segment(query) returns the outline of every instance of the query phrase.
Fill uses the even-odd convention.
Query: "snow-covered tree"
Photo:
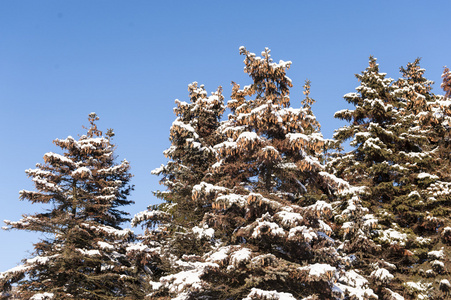
[[[371,199],[376,203],[389,201],[391,192],[379,187],[379,183],[392,181],[389,166],[381,168],[380,163],[389,161],[392,156],[392,147],[395,143],[396,136],[393,126],[395,118],[393,90],[391,86],[393,79],[387,78],[385,73],[380,73],[375,57],[370,57],[369,66],[362,74],[355,74],[361,85],[356,88],[357,92],[345,94],[344,99],[355,106],[354,110],[345,109],[335,113],[335,117],[349,122],[349,126],[344,126],[336,131],[333,137],[341,143],[352,138],[351,145],[356,149],[332,163],[335,174],[347,180],[353,184],[364,185],[371,189]]]
[[[443,269],[439,272],[433,271],[432,265],[438,260],[431,254],[442,249],[439,232],[443,224],[446,207],[446,197],[437,195],[447,191],[446,183],[449,179],[447,174],[439,171],[442,165],[449,165],[449,159],[440,156],[447,130],[443,125],[450,116],[444,110],[442,96],[434,95],[432,91],[433,82],[424,77],[425,70],[420,67],[420,59],[400,68],[402,77],[394,83],[395,93],[400,102],[397,121],[399,139],[397,152],[395,152],[395,163],[399,168],[397,176],[402,178],[401,183],[401,192],[394,197],[391,207],[387,207],[388,217],[385,221],[387,228],[392,224],[396,224],[404,234],[405,245],[401,245],[402,252],[408,257],[397,263],[397,270],[394,274],[406,292],[407,297],[422,297],[426,295],[436,299],[444,298],[439,289],[438,280],[444,277]],[[412,288],[412,283],[420,283],[427,288],[421,289]],[[419,281],[417,276],[421,276]]]
[[[17,284],[21,297],[31,299],[135,299],[143,296],[132,265],[126,256],[129,243],[134,237],[133,232],[127,229],[122,229],[121,224],[128,220],[127,213],[121,210],[123,206],[133,203],[128,197],[133,188],[129,183],[132,176],[129,172],[130,165],[125,159],[120,163],[115,163],[114,146],[111,139],[114,134],[110,129],[104,136],[95,123],[99,118],[92,112],[89,116],[90,128],[77,140],[70,136],[63,140],[57,139],[53,142],[64,151],[60,154],[51,152],[44,154],[44,164],[37,164],[35,169],[26,170],[27,175],[32,179],[35,187],[34,191],[20,190],[20,199],[39,204],[46,204],[48,208],[44,212],[26,215],[19,221],[5,221],[7,229],[27,230],[43,234],[41,241],[34,244],[34,257],[24,260],[22,264],[0,274],[0,282],[3,290],[7,290],[13,283]]]
[[[172,218],[172,223],[176,222],[178,226],[192,227],[202,219],[209,202],[193,201],[192,196],[192,190],[195,185],[203,181],[208,181],[211,176],[207,171],[212,164],[216,161],[213,146],[220,141],[221,137],[216,132],[224,109],[224,105],[221,87],[209,97],[203,85],[199,86],[196,81],[188,86],[190,103],[177,100],[174,112],[177,117],[170,128],[170,136],[171,146],[163,153],[170,161],[151,173],[164,177],[159,182],[168,189],[156,192],[157,197],[165,201],[156,207],[160,210],[170,213]]]
[[[446,66],[442,75],[443,81],[441,85],[441,86],[445,92],[445,97],[449,99],[450,97],[451,99],[451,71]]]
[[[373,232],[374,239],[378,241],[384,251],[375,253],[376,257],[367,255],[364,260],[370,268],[365,271],[373,276],[384,275],[379,270],[385,263],[390,272],[391,283],[375,289],[380,296],[387,297],[394,291],[409,297],[431,295],[434,279],[425,279],[432,276],[432,270],[424,271],[434,261],[428,253],[440,250],[440,238],[437,233],[442,225],[437,214],[443,202],[432,196],[434,187],[443,192],[447,183],[438,183],[440,175],[433,172],[444,162],[437,156],[445,129],[442,125],[446,116],[444,103],[431,92],[432,82],[423,77],[424,69],[420,68],[418,59],[401,69],[403,77],[393,83],[393,79],[386,79],[384,73],[380,73],[375,59],[370,57],[370,66],[360,75],[356,75],[360,82],[357,92],[346,94],[345,99],[356,106],[355,110],[345,110],[335,113],[336,117],[347,120],[350,124],[337,130],[334,137],[341,142],[352,138],[351,144],[355,149],[331,161],[330,165],[335,174],[358,186],[365,186],[368,194],[363,196],[363,203],[377,219],[378,225]],[[424,274],[420,283],[429,288],[419,289],[413,288],[407,283],[418,284],[418,274]],[[376,277],[372,282],[374,287],[381,286]]]
[[[212,181],[213,174],[209,173],[209,169],[216,161],[214,145],[222,141],[222,136],[216,132],[225,108],[221,87],[209,96],[203,86],[195,82],[188,86],[190,102],[176,100],[174,111],[177,117],[170,128],[170,136],[171,146],[163,153],[169,160],[167,164],[151,172],[163,177],[159,182],[167,189],[154,194],[164,202],[157,205],[152,206],[146,211],[137,214],[131,223],[135,226],[141,225],[147,229],[145,234],[141,237],[142,241],[133,253],[142,263],[144,272],[149,279],[155,280],[178,269],[173,262],[183,255],[189,255],[201,253],[203,248],[208,246],[205,239],[197,239],[198,232],[195,227],[203,218],[206,211],[211,210],[211,199],[205,198],[196,198],[193,194],[193,188],[202,182],[207,185]]]
[[[348,295],[375,298],[374,292],[368,288],[368,281],[351,269],[353,258],[340,250],[341,242],[333,238],[333,201],[352,193],[352,187],[347,183],[324,171],[321,160],[328,143],[321,135],[318,123],[310,108],[314,100],[309,97],[310,83],[305,84],[306,98],[299,109],[290,107],[289,89],[292,85],[286,73],[292,62],[273,62],[268,48],[259,57],[242,47],[239,52],[245,56],[245,70],[254,82],[242,89],[235,83],[228,106],[232,113],[217,131],[227,138],[215,146],[218,161],[209,168],[213,180],[203,181],[192,187],[192,201],[206,201],[212,205],[199,223],[191,229],[196,239],[210,242],[209,247],[204,247],[200,253],[189,253],[175,258],[172,272],[151,282],[152,291],[149,295],[154,299],[169,297],[180,299],[291,299],[313,298],[326,299]]]

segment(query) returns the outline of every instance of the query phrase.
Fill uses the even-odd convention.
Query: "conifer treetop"
[[[112,129],[105,137],[97,127],[96,122],[99,118],[92,112],[88,119],[90,123],[86,133],[77,140],[70,136],[65,139],[56,139],[52,141],[62,150],[62,154],[51,152],[44,154],[44,164],[37,164],[35,169],[29,169],[24,172],[33,180],[35,189],[31,191],[25,190],[20,191],[20,199],[36,203],[45,203],[52,204],[44,212],[26,215],[19,221],[5,221],[6,225],[5,229],[15,229],[33,231],[46,235],[40,242],[34,244],[34,257],[24,260],[23,264],[0,274],[0,283],[3,290],[7,290],[14,283],[18,282],[18,287],[24,297],[33,297],[37,299],[43,295],[57,299],[76,297],[87,299],[102,299],[106,297],[122,297],[141,294],[136,281],[132,275],[132,264],[127,258],[127,248],[135,236],[131,230],[121,228],[122,223],[129,220],[128,214],[119,208],[134,202],[127,198],[134,187],[129,184],[131,177],[129,163],[125,160],[119,163],[115,163],[114,150],[115,146],[111,143]]]

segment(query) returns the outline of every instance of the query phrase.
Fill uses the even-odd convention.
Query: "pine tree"
[[[209,97],[204,87],[195,82],[188,86],[190,101],[189,103],[176,100],[174,111],[177,117],[171,126],[170,135],[171,147],[163,152],[170,162],[151,172],[164,177],[159,182],[167,189],[154,194],[164,202],[157,205],[152,206],[147,210],[136,215],[132,222],[134,226],[141,225],[146,228],[146,232],[142,237],[141,248],[133,252],[142,263],[144,274],[153,280],[173,272],[178,268],[173,265],[175,260],[186,254],[190,255],[200,253],[205,245],[205,239],[199,239],[195,238],[201,228],[196,227],[203,218],[206,211],[211,210],[211,201],[207,198],[194,198],[193,193],[193,188],[201,183],[208,187],[213,175],[208,171],[212,164],[216,162],[214,145],[220,142],[222,138],[216,131],[220,124],[220,119],[224,110],[222,91],[221,87]]]
[[[393,126],[395,118],[393,90],[391,84],[393,80],[389,78],[385,78],[386,74],[379,72],[379,68],[374,57],[370,57],[369,66],[362,74],[355,74],[361,85],[356,88],[357,93],[348,93],[344,97],[347,102],[355,106],[355,110],[346,109],[335,113],[335,117],[349,122],[350,126],[344,126],[336,131],[333,137],[341,143],[352,138],[351,145],[356,148],[334,164],[335,174],[347,180],[352,184],[364,185],[370,187],[377,187],[371,191],[371,199],[376,203],[389,201],[391,192],[381,188],[380,183],[391,181],[389,167],[381,167],[380,163],[389,161],[392,154],[391,146],[395,144],[396,136],[393,131]]]
[[[169,159],[168,163],[153,171],[152,173],[163,177],[160,181],[168,190],[156,192],[156,196],[165,201],[159,208],[164,211],[166,207],[178,208],[168,210],[171,214],[173,223],[177,223],[177,226],[192,227],[202,219],[208,202],[192,201],[192,188],[203,180],[208,181],[208,168],[216,161],[213,146],[221,140],[216,133],[224,108],[222,92],[221,87],[209,97],[204,87],[195,82],[188,86],[190,103],[176,100],[177,107],[173,109],[177,117],[170,130],[171,147],[164,152],[165,156]]]
[[[399,193],[393,198],[392,206],[388,208],[388,214],[395,218],[389,221],[397,225],[406,232],[404,251],[410,257],[398,263],[398,269],[395,275],[406,292],[408,297],[422,297],[426,295],[435,299],[442,299],[445,295],[440,290],[440,280],[446,279],[446,270],[450,267],[446,258],[449,249],[441,243],[440,235],[447,216],[449,212],[449,205],[446,194],[449,188],[449,177],[447,171],[443,172],[449,164],[449,158],[442,155],[446,147],[447,129],[449,119],[448,104],[444,103],[439,96],[432,94],[432,82],[424,77],[425,70],[419,66],[420,59],[416,59],[413,63],[408,63],[406,67],[400,67],[402,77],[394,83],[395,93],[400,103],[396,125],[398,129],[398,148],[394,155],[394,162],[398,169],[397,176],[401,178]]]
[[[354,110],[345,109],[336,113],[335,117],[349,122],[349,126],[344,126],[336,131],[333,137],[341,143],[349,139],[353,150],[329,162],[330,169],[336,175],[348,181],[354,185],[360,186],[366,190],[362,195],[363,205],[368,207],[372,222],[376,227],[369,233],[385,247],[371,247],[372,251],[367,251],[366,246],[359,244],[353,245],[355,251],[360,260],[360,267],[365,275],[370,275],[372,286],[380,297],[391,297],[392,293],[397,291],[392,273],[399,267],[392,263],[404,259],[405,232],[397,226],[393,226],[392,204],[395,198],[403,194],[406,188],[402,171],[402,167],[397,164],[395,156],[403,143],[400,137],[400,129],[397,123],[399,113],[398,109],[400,105],[398,99],[394,94],[393,79],[386,78],[386,74],[379,71],[379,67],[375,58],[370,56],[369,65],[366,70],[356,76],[361,85],[356,88],[357,93],[349,93],[344,96],[345,100],[355,106]],[[357,231],[359,223],[346,224],[342,226],[351,228],[346,230]],[[387,248],[389,246],[388,251],[380,251]]]
[[[448,69],[450,68],[445,67],[442,75],[443,81],[441,85],[441,86],[445,92],[445,97],[449,99],[450,97],[451,99],[451,71]]]
[[[151,282],[153,290],[150,296],[154,299],[177,296],[181,299],[295,299],[307,297],[323,299],[360,294],[375,299],[375,294],[368,287],[368,281],[345,265],[351,266],[352,257],[340,250],[341,242],[332,238],[332,201],[339,201],[339,194],[352,194],[352,187],[347,183],[324,171],[321,161],[327,144],[319,130],[319,125],[309,107],[314,101],[309,97],[310,85],[308,81],[305,86],[306,99],[302,103],[302,108],[296,109],[290,107],[289,89],[292,85],[286,73],[292,62],[273,63],[268,48],[259,57],[242,47],[239,52],[245,56],[245,70],[253,80],[252,84],[241,89],[239,85],[234,84],[228,107],[233,114],[217,130],[227,139],[213,147],[217,152],[217,162],[211,166],[212,182],[203,181],[192,188],[193,201],[208,199],[211,203],[211,209],[206,211],[201,222],[193,228],[197,239],[210,241],[210,250],[206,246],[201,253],[179,256],[174,262],[174,271]]]
[[[431,91],[432,82],[423,77],[424,69],[420,68],[418,59],[401,69],[403,77],[391,85],[392,79],[385,79],[385,74],[380,73],[374,58],[370,58],[370,67],[358,77],[360,85],[357,89],[358,93],[345,94],[345,99],[356,106],[355,110],[344,110],[336,113],[336,117],[350,121],[350,125],[337,130],[335,136],[340,142],[353,137],[351,144],[355,149],[330,163],[335,174],[348,180],[353,184],[366,186],[368,192],[363,202],[377,218],[379,225],[373,232],[375,239],[386,251],[375,253],[377,257],[367,255],[364,260],[374,278],[373,285],[380,296],[390,298],[394,291],[409,297],[431,294],[433,283],[433,270],[422,270],[435,261],[434,255],[440,239],[436,233],[441,225],[434,208],[438,208],[442,204],[431,196],[431,190],[439,177],[430,171],[442,164],[436,153],[444,131],[437,118],[440,108],[437,98]],[[391,277],[390,283],[381,286],[378,278],[384,274]],[[434,296],[439,299],[443,296],[439,293]],[[384,264],[390,271],[383,269]],[[424,277],[418,282],[418,276]]]
[[[127,229],[122,229],[121,224],[128,220],[127,213],[121,210],[122,206],[134,203],[127,198],[133,188],[129,183],[132,176],[129,172],[129,163],[125,160],[118,164],[115,161],[114,151],[115,147],[111,140],[114,134],[110,129],[104,136],[95,123],[99,118],[92,112],[89,116],[90,128],[77,140],[70,136],[64,140],[57,139],[53,142],[64,151],[63,155],[51,152],[44,154],[44,164],[37,164],[35,169],[26,170],[27,175],[32,179],[35,186],[35,191],[21,190],[19,199],[38,204],[46,204],[48,208],[45,212],[26,215],[19,221],[6,221],[6,229],[14,229],[31,231],[43,234],[42,240],[34,245],[34,257],[23,261],[23,264],[0,274],[0,281],[3,290],[10,288],[12,283],[17,283],[21,297],[35,299],[135,299],[143,296],[131,264],[126,255],[126,249],[134,237],[133,232]]]

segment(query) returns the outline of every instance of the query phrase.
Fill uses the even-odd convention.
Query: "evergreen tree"
[[[393,152],[391,148],[395,145],[396,136],[393,131],[396,118],[394,108],[396,104],[393,95],[392,78],[385,78],[387,74],[379,72],[379,67],[374,57],[370,57],[369,66],[362,74],[355,74],[361,85],[356,88],[357,93],[348,93],[344,97],[347,102],[355,106],[355,110],[346,109],[335,113],[335,117],[349,122],[350,126],[344,126],[336,131],[333,137],[341,143],[352,138],[351,145],[356,149],[332,164],[336,175],[347,180],[352,184],[364,185],[371,189],[370,197],[376,204],[390,201],[391,192],[379,185],[392,180],[389,166],[381,165],[381,163],[390,161]],[[387,189],[393,189],[392,185]]]
[[[423,77],[424,69],[420,68],[418,59],[401,69],[402,77],[392,85],[392,79],[385,79],[385,73],[380,73],[374,58],[370,58],[370,67],[358,77],[360,85],[357,89],[358,93],[345,94],[345,99],[356,106],[356,110],[344,110],[336,113],[336,117],[349,121],[351,125],[338,129],[334,137],[341,142],[352,137],[351,144],[355,149],[330,163],[335,174],[348,180],[353,184],[366,186],[368,194],[363,197],[364,203],[377,218],[379,225],[373,233],[375,238],[385,251],[375,253],[376,257],[366,255],[365,260],[369,269],[365,270],[374,277],[373,285],[380,296],[390,299],[394,291],[407,297],[421,297],[427,295],[441,299],[443,294],[430,292],[439,287],[432,269],[426,270],[434,263],[442,265],[435,257],[440,238],[437,233],[442,223],[438,218],[437,211],[443,203],[431,196],[431,190],[440,178],[431,171],[443,164],[437,156],[438,144],[445,130],[437,118],[440,108],[437,98],[431,91],[432,82]],[[390,275],[390,284],[381,285],[378,276],[383,274]],[[381,271],[384,264],[390,270]],[[438,274],[445,274],[442,269]]]
[[[204,87],[195,82],[188,86],[190,101],[189,103],[176,100],[174,111],[177,117],[170,128],[170,135],[171,147],[163,152],[170,162],[151,172],[164,177],[159,182],[167,188],[154,194],[164,202],[157,205],[152,206],[147,210],[136,215],[132,222],[134,226],[141,225],[146,228],[146,232],[142,237],[141,248],[137,248],[134,254],[143,266],[142,270],[150,279],[155,280],[164,275],[175,272],[174,262],[183,255],[199,254],[205,246],[206,239],[196,239],[200,228],[196,227],[203,218],[206,211],[211,210],[211,201],[207,198],[197,198],[193,196],[193,188],[200,183],[208,187],[213,175],[208,171],[212,164],[216,162],[214,145],[220,142],[222,138],[216,131],[220,124],[220,119],[224,110],[222,91],[221,87],[209,97]]]
[[[292,85],[286,73],[292,62],[273,63],[267,48],[259,58],[242,47],[239,52],[245,56],[245,70],[253,80],[252,84],[242,89],[235,83],[228,106],[232,113],[217,131],[227,138],[213,147],[217,152],[217,162],[210,167],[212,181],[199,183],[192,188],[193,201],[209,201],[211,206],[199,224],[192,229],[197,239],[211,242],[209,250],[206,246],[201,253],[188,253],[175,259],[172,272],[151,282],[153,290],[149,295],[154,299],[176,296],[181,299],[297,299],[306,297],[324,299],[345,296],[375,298],[373,291],[368,288],[368,281],[351,269],[352,257],[340,250],[341,242],[333,239],[333,201],[340,202],[340,198],[353,193],[352,188],[349,184],[324,171],[321,161],[327,142],[320,133],[319,126],[309,106],[314,102],[309,96],[310,84],[306,83],[306,98],[302,103],[302,108],[296,109],[290,107],[289,89]]]
[[[451,71],[446,66],[442,75],[443,81],[441,85],[441,86],[445,92],[445,97],[449,99],[450,97],[451,99]]]
[[[403,253],[409,256],[397,264],[397,271],[395,275],[404,289],[407,298],[412,297],[420,298],[427,296],[434,299],[442,299],[446,296],[440,289],[440,282],[447,279],[446,271],[450,266],[447,257],[449,250],[441,241],[440,235],[449,213],[449,202],[446,195],[449,190],[449,177],[448,173],[449,157],[442,154],[449,151],[446,140],[448,140],[449,104],[441,100],[443,98],[432,93],[432,82],[424,77],[425,70],[419,66],[420,60],[416,59],[413,63],[408,63],[406,67],[400,67],[402,77],[394,83],[395,93],[400,103],[396,125],[398,129],[398,148],[394,155],[395,164],[398,168],[397,176],[401,178],[400,183],[400,191],[393,199],[391,207],[388,207],[388,220],[392,225],[397,224],[405,233],[405,244]]]
[[[172,225],[176,222],[177,226],[192,227],[203,218],[208,202],[192,201],[192,190],[195,185],[203,181],[208,181],[210,176],[207,172],[208,168],[216,161],[213,146],[220,141],[220,136],[216,133],[224,108],[222,92],[221,87],[209,97],[204,87],[195,82],[188,86],[190,103],[176,100],[177,107],[173,109],[177,117],[170,128],[170,135],[171,147],[163,153],[169,159],[168,163],[151,172],[163,177],[160,181],[168,190],[156,192],[156,196],[165,202],[156,208],[170,213],[172,218]]]
[[[402,233],[393,228],[390,221],[384,222],[380,220],[381,215],[386,216],[391,209],[392,200],[402,192],[402,177],[398,176],[400,168],[393,160],[399,143],[399,135],[397,121],[399,103],[394,94],[393,79],[386,78],[386,74],[379,71],[379,67],[375,58],[371,56],[369,60],[369,66],[360,74],[355,74],[361,85],[356,88],[357,93],[349,93],[344,96],[345,100],[355,106],[354,110],[345,109],[336,113],[335,117],[349,122],[349,126],[344,126],[336,131],[334,138],[341,143],[350,139],[353,150],[330,161],[329,168],[336,175],[350,182],[365,189],[365,193],[361,194],[364,206],[369,207],[369,212],[377,217],[372,221],[375,227],[379,222],[378,229],[388,229],[381,233],[382,237],[390,241],[389,245],[394,247],[382,253],[382,247],[372,247],[370,252],[365,244],[356,244],[352,246],[360,260],[360,267],[365,274],[373,277],[372,286],[378,295],[392,297],[394,276],[390,272],[394,271],[397,266],[391,263],[393,254],[400,252],[402,257],[402,251],[398,251],[398,247],[405,244]],[[361,225],[357,222],[344,223],[342,227],[347,231],[352,232],[358,231]],[[377,231],[372,230],[371,234],[378,236]]]
[[[132,176],[129,172],[129,163],[125,160],[118,164],[115,161],[114,151],[115,147],[111,140],[114,134],[110,129],[104,136],[95,123],[99,119],[95,113],[90,113],[89,118],[90,126],[85,134],[76,140],[70,136],[64,140],[57,139],[53,142],[64,151],[63,155],[51,152],[44,154],[44,164],[37,164],[35,169],[26,170],[27,175],[33,179],[35,191],[21,190],[19,199],[41,204],[47,204],[49,208],[45,212],[26,215],[19,221],[6,221],[6,229],[14,229],[31,231],[43,234],[43,239],[34,245],[34,257],[23,261],[23,264],[0,274],[0,280],[3,291],[16,282],[22,298],[27,299],[135,299],[143,296],[131,265],[126,255],[126,249],[134,236],[132,231],[121,228],[121,224],[128,220],[127,215],[121,208],[134,202],[127,199],[133,187],[128,184]]]

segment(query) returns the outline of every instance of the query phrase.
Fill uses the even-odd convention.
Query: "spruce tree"
[[[334,138],[341,143],[350,139],[350,145],[355,148],[349,152],[334,159],[329,162],[329,168],[336,175],[348,181],[354,185],[360,186],[366,191],[362,195],[363,205],[369,208],[370,215],[376,216],[373,223],[381,232],[381,240],[387,241],[389,251],[382,251],[382,247],[372,247],[369,252],[365,244],[353,244],[353,249],[359,258],[363,273],[372,277],[371,283],[379,297],[386,295],[391,296],[392,292],[398,292],[393,283],[394,275],[390,274],[398,267],[392,261],[398,259],[403,259],[403,252],[401,248],[405,243],[405,233],[397,227],[393,228],[392,224],[393,218],[388,219],[392,210],[391,206],[396,196],[403,193],[403,179],[398,172],[403,169],[395,163],[395,156],[399,148],[399,130],[397,123],[399,102],[394,94],[393,79],[387,78],[385,73],[380,73],[376,58],[370,56],[369,65],[361,74],[355,74],[361,85],[356,88],[357,93],[348,93],[343,97],[347,102],[355,106],[354,110],[345,109],[336,113],[335,117],[349,122],[349,124],[335,131]],[[356,231],[359,227],[358,223],[343,223],[346,231]],[[380,238],[374,227],[370,233],[376,238]]]
[[[150,206],[148,210],[137,214],[131,224],[135,226],[140,225],[147,229],[145,234],[141,237],[142,241],[133,253],[141,263],[142,271],[149,280],[156,280],[162,276],[176,272],[179,268],[173,264],[181,256],[201,253],[207,239],[196,238],[203,229],[195,226],[203,219],[205,212],[211,209],[211,201],[207,198],[194,198],[192,189],[200,183],[208,187],[213,178],[208,169],[216,162],[214,145],[221,141],[222,137],[217,131],[224,108],[224,101],[221,87],[209,96],[203,86],[195,82],[188,86],[190,102],[176,100],[174,111],[176,118],[171,127],[170,132],[171,147],[163,153],[169,160],[167,164],[153,171],[153,174],[162,176],[160,183],[167,189],[154,194],[164,202],[156,205]]]
[[[451,70],[450,72],[449,68],[445,67],[442,75],[443,81],[441,85],[441,86],[445,92],[445,97],[449,99],[451,98]]]
[[[378,219],[378,226],[373,232],[374,238],[385,251],[375,253],[376,257],[366,254],[362,254],[367,264],[366,274],[371,273],[376,292],[382,297],[391,297],[394,291],[408,298],[428,295],[439,299],[444,296],[439,291],[435,276],[436,272],[430,269],[432,263],[441,264],[434,256],[435,251],[440,251],[438,232],[442,223],[438,218],[437,211],[443,202],[431,197],[431,189],[436,185],[439,178],[434,172],[443,162],[437,156],[439,144],[445,131],[436,117],[441,114],[438,99],[431,91],[432,82],[423,77],[424,69],[420,68],[418,59],[401,69],[403,77],[392,84],[392,79],[385,79],[385,74],[379,72],[375,59],[370,57],[370,66],[361,75],[357,75],[361,85],[357,88],[358,93],[345,94],[345,99],[356,106],[356,110],[344,110],[336,113],[336,117],[346,120],[351,124],[338,129],[334,137],[341,142],[352,137],[351,144],[355,149],[330,163],[331,167],[335,174],[348,180],[353,184],[365,186],[368,194],[363,196],[363,202]],[[385,274],[391,281],[381,286],[380,277]],[[444,274],[442,269],[438,274]]]
[[[374,57],[370,57],[369,66],[362,74],[355,74],[361,85],[356,88],[357,93],[348,93],[344,97],[347,102],[355,106],[354,110],[345,109],[335,113],[335,117],[350,122],[349,126],[344,126],[336,131],[334,138],[340,142],[351,139],[351,146],[356,147],[354,150],[332,164],[336,175],[347,180],[352,184],[365,185],[371,189],[371,201],[377,204],[390,201],[391,187],[384,188],[379,184],[391,181],[389,166],[381,165],[381,163],[390,161],[393,152],[391,148],[395,143],[396,136],[393,131],[396,111],[393,109],[396,105],[391,84],[393,80],[386,77],[386,73],[380,73],[378,64]]]
[[[351,269],[353,258],[341,250],[342,243],[333,238],[333,207],[353,191],[349,184],[324,171],[321,161],[328,143],[321,135],[318,123],[310,108],[313,101],[309,96],[310,84],[306,82],[305,89],[306,98],[299,109],[290,107],[289,89],[292,85],[286,73],[292,62],[274,63],[267,48],[259,58],[242,47],[239,52],[245,56],[245,71],[253,80],[252,84],[241,89],[238,84],[233,84],[232,99],[227,103],[232,115],[217,129],[226,139],[213,147],[217,152],[217,161],[208,171],[212,178],[210,182],[203,181],[192,187],[192,201],[208,201],[211,205],[198,225],[193,228],[194,238],[209,242],[209,247],[204,247],[200,253],[187,253],[175,259],[172,273],[161,277],[151,283],[153,291],[148,295],[153,299],[172,297],[183,299],[298,299],[306,297],[324,299],[360,295],[375,299],[375,294],[368,286],[368,281]]]
[[[170,135],[171,147],[163,153],[169,159],[168,163],[153,171],[152,174],[163,176],[160,182],[168,190],[155,192],[158,198],[164,201],[162,205],[155,207],[161,210],[171,213],[172,221],[178,226],[191,227],[197,224],[203,217],[207,203],[200,201],[192,201],[192,190],[195,185],[203,181],[208,181],[209,174],[207,172],[208,168],[216,161],[213,146],[221,140],[216,132],[224,109],[222,91],[221,87],[209,97],[203,85],[198,86],[197,81],[188,86],[190,103],[175,100],[177,106],[173,109],[177,117],[170,128]],[[167,207],[176,208],[171,210]]]
[[[448,192],[450,179],[448,175],[449,157],[442,155],[449,150],[446,140],[448,140],[449,104],[439,96],[432,93],[432,82],[424,77],[425,70],[420,67],[420,58],[400,69],[402,77],[394,83],[394,94],[399,99],[398,116],[396,123],[399,138],[397,144],[397,150],[394,154],[394,162],[398,168],[396,176],[401,178],[399,192],[395,195],[386,215],[392,224],[396,224],[406,233],[403,254],[408,256],[397,263],[397,271],[395,275],[404,290],[406,298],[419,298],[427,296],[434,299],[441,299],[446,296],[440,289],[441,281],[446,279],[447,270],[450,266],[447,257],[450,250],[442,243],[440,235],[449,214],[449,202],[446,195]]]
[[[127,248],[134,237],[133,232],[127,229],[122,229],[121,224],[128,220],[126,213],[121,208],[134,202],[127,199],[133,187],[129,183],[132,176],[129,172],[130,166],[126,160],[116,164],[114,152],[115,146],[112,142],[113,131],[109,129],[104,136],[95,123],[99,118],[92,112],[89,116],[90,125],[86,133],[77,140],[72,137],[54,140],[54,144],[62,149],[63,155],[51,152],[44,154],[44,164],[37,164],[35,169],[26,170],[27,175],[32,179],[35,187],[33,191],[24,190],[20,191],[20,199],[39,204],[46,204],[48,208],[44,212],[26,215],[19,221],[5,221],[7,229],[27,230],[43,234],[41,241],[34,244],[34,257],[24,260],[23,264],[0,274],[0,280],[3,291],[9,288],[15,282],[22,297],[28,299],[135,299],[143,296],[131,264],[127,257]]]

